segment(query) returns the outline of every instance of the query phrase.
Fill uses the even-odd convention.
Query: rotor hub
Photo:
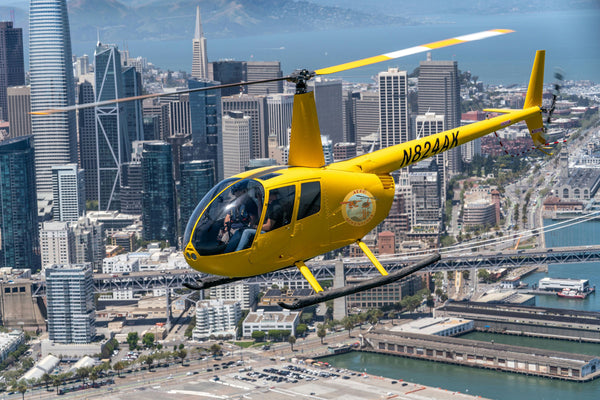
[[[288,81],[295,83],[296,87],[296,94],[301,94],[306,93],[307,89],[307,81],[314,77],[316,74],[314,71],[310,71],[306,69],[298,69],[293,72],[288,79]]]

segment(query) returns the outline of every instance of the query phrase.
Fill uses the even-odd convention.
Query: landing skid
[[[235,282],[247,278],[245,277],[236,277],[232,278],[220,276],[209,276],[202,279],[197,279],[198,284],[186,283],[182,284],[187,288],[193,290],[201,290],[206,289],[224,284]]]
[[[436,253],[414,264],[392,273],[382,276],[370,279],[360,283],[356,284],[347,285],[343,287],[319,292],[313,295],[304,297],[297,300],[292,303],[278,302],[279,306],[291,310],[295,310],[323,302],[367,290],[376,287],[388,284],[410,275],[417,271],[433,264],[440,259],[440,255]]]

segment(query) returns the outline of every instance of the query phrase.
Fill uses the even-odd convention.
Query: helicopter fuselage
[[[394,180],[389,174],[377,174],[333,170],[326,167],[315,168],[279,166],[263,168],[242,173],[224,181],[199,204],[200,208],[190,220],[184,244],[184,254],[188,263],[195,269],[205,273],[231,277],[253,276],[274,271],[356,242],[379,224],[388,214],[394,198]],[[251,242],[240,248],[240,244],[223,243],[222,232],[235,208],[251,209],[250,214],[258,203],[256,210],[260,214],[257,218],[247,215],[248,224],[241,223],[225,240],[237,240],[246,229],[253,236]],[[275,228],[269,229],[269,219],[277,218],[278,214],[280,219]],[[270,211],[270,207],[276,204],[279,212]]]

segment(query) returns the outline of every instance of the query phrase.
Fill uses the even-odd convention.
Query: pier
[[[474,367],[510,372],[556,379],[583,382],[595,379],[600,375],[600,359],[594,356],[559,352],[532,348],[492,343],[449,337],[402,332],[395,332],[383,330],[374,330],[364,335],[363,342],[363,351],[368,351],[399,356]]]
[[[449,302],[434,311],[434,317],[459,317],[474,320],[475,329],[499,333],[511,334],[600,343],[600,312],[583,311],[507,304],[495,304],[471,302]]]

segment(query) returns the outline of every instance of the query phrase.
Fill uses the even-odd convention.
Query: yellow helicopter
[[[202,289],[295,266],[314,289],[315,293],[292,304],[279,304],[285,308],[295,309],[393,282],[437,261],[440,255],[434,254],[406,268],[389,274],[361,239],[386,218],[393,202],[395,187],[391,172],[436,155],[498,130],[522,121],[526,122],[536,148],[545,152],[546,142],[543,136],[542,103],[544,59],[545,52],[541,50],[536,53],[524,107],[520,110],[488,110],[503,114],[493,118],[378,150],[347,160],[326,165],[323,152],[313,92],[306,92],[306,82],[314,76],[330,74],[430,50],[506,34],[512,30],[496,29],[453,38],[313,71],[299,70],[283,79],[296,83],[288,161],[286,166],[271,166],[244,172],[221,181],[207,193],[197,206],[187,225],[183,239],[183,251],[186,261],[195,270],[212,275],[187,286],[192,289]],[[362,283],[325,291],[305,264],[306,260],[356,242],[382,275]],[[75,106],[59,110],[46,110],[44,114],[105,104],[161,96],[153,94],[131,98]],[[272,79],[179,91],[183,93],[273,81]]]

